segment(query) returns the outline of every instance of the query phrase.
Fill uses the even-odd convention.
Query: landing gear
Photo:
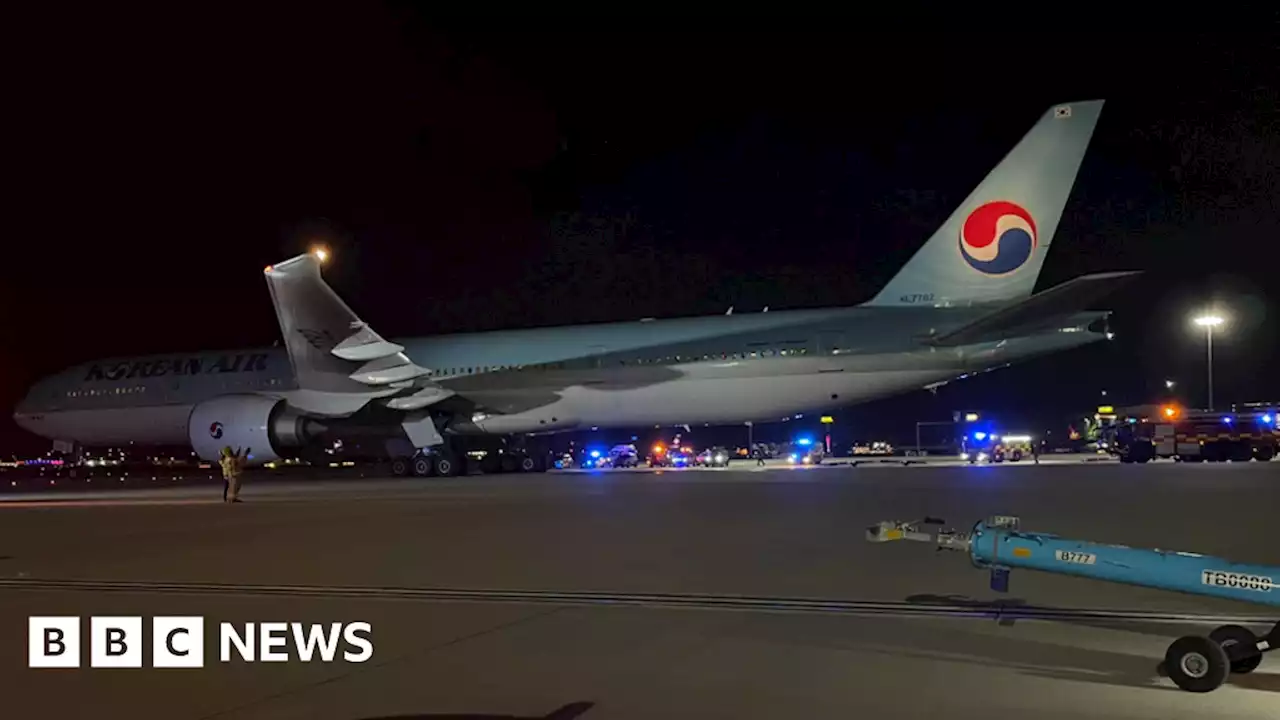
[[[412,459],[412,471],[415,477],[426,477],[431,475],[434,470],[433,464],[430,457],[421,455]]]
[[[452,453],[446,450],[442,450],[432,456],[434,474],[441,477],[450,477],[459,474],[462,464]]]
[[[1280,630],[1280,622],[1266,638],[1260,638],[1246,628],[1236,625],[1225,625],[1215,629],[1207,637],[1187,636],[1177,639],[1167,650],[1163,667],[1171,680],[1182,690],[1201,693],[1213,691],[1222,685],[1230,674],[1247,674],[1257,669],[1264,653],[1274,649],[1273,641]]]
[[[536,472],[545,472],[550,465],[547,448],[540,439],[526,436],[518,436],[511,438],[503,455],[503,471],[527,473]]]
[[[416,477],[427,477],[432,475],[435,471],[431,456],[425,455],[417,455],[411,458],[401,457],[393,458],[390,463],[391,474],[396,477],[403,477],[411,474]]]
[[[469,471],[478,470],[483,474],[545,472],[550,465],[545,454],[518,441],[507,444],[496,438],[484,438],[480,439],[452,437],[446,444],[423,450],[410,457],[393,457],[390,463],[391,474],[398,477],[409,475],[417,477],[450,477],[468,474]],[[477,459],[473,457],[479,449],[485,452]]]

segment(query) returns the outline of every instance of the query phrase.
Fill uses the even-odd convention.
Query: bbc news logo
[[[364,663],[373,657],[371,624],[364,622],[315,624],[294,622],[232,623],[218,623],[218,662],[335,662]],[[144,618],[135,616],[94,616],[89,618],[87,642],[82,642],[82,618],[75,616],[31,616],[29,620],[28,645],[30,668],[81,668],[83,645],[88,644],[90,668],[142,668],[144,659]],[[150,668],[201,668],[206,665],[205,620],[199,616],[155,616],[150,623]]]

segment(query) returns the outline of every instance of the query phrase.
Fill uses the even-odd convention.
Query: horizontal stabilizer
[[[960,328],[929,339],[929,344],[941,347],[950,347],[1002,340],[1013,336],[1027,334],[1055,327],[1066,317],[1086,309],[1089,304],[1114,291],[1122,284],[1137,275],[1139,271],[1122,271],[1082,276],[994,311]]]

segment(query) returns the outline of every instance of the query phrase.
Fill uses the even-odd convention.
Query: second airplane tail
[[[960,306],[1025,298],[1032,292],[1102,110],[1103,100],[1068,103],[1050,108],[1024,138],[978,186],[868,306]]]

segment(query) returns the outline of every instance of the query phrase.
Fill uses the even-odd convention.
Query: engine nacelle
[[[309,439],[308,430],[314,429],[314,423],[287,406],[286,401],[258,395],[226,395],[200,403],[193,409],[188,422],[188,435],[193,449],[202,460],[217,462],[224,447],[253,449],[248,461],[248,465],[260,465],[278,460],[289,449],[302,447]]]

